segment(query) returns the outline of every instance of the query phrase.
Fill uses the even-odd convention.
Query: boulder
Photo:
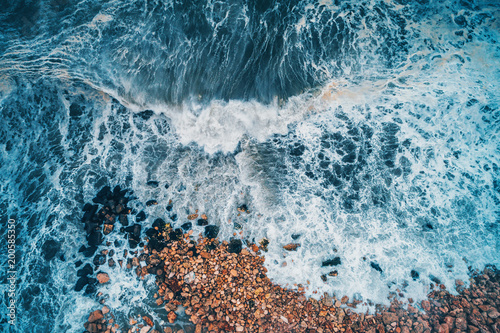
[[[336,266],[341,264],[341,258],[339,257],[335,257],[335,258],[327,260],[322,262],[322,267],[332,266]]]
[[[205,227],[205,237],[211,239],[217,238],[220,229],[218,226],[214,225],[209,225]]]
[[[97,277],[98,282],[101,284],[107,283],[110,279],[108,274],[106,273],[101,272],[99,273],[98,273],[96,277]]]
[[[242,248],[242,241],[239,239],[237,239],[231,238],[230,242],[228,246],[228,252],[231,253],[235,253],[237,254],[241,252]]]
[[[89,316],[88,321],[89,323],[93,323],[104,318],[104,316],[101,310],[94,310]]]

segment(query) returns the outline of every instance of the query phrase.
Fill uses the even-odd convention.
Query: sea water
[[[132,209],[147,212],[146,228],[159,216],[176,226],[186,222],[186,216],[198,210],[221,227],[220,238],[239,237],[250,242],[269,239],[265,264],[272,281],[293,288],[302,283],[308,296],[318,297],[324,293],[363,301],[359,309],[373,311],[373,304],[388,304],[391,293],[403,293],[402,299],[422,300],[437,280],[453,291],[455,279],[467,280],[471,270],[499,264],[500,180],[499,162],[500,100],[500,7],[496,1],[175,1],[163,0],[133,1],[58,0],[29,2],[7,1],[0,8],[0,218],[4,226],[14,217],[17,237],[16,326],[11,326],[2,314],[1,331],[32,332],[81,332],[89,312],[100,306],[95,296],[75,291],[77,261],[90,262],[77,250],[86,243],[81,209],[105,184],[133,190]],[[155,289],[154,278],[141,279],[118,266],[99,268],[110,275],[111,283],[98,287],[121,325],[137,313],[151,313],[155,320],[164,320],[151,296]],[[108,237],[117,259],[128,246],[122,235],[114,232]],[[7,292],[7,255],[2,259],[2,287]],[[340,265],[321,267],[324,261],[339,257]],[[284,244],[300,243],[296,252],[284,251]],[[145,207],[146,200],[158,200],[158,206]],[[249,213],[239,213],[240,205],[247,205]],[[147,184],[152,180],[160,182],[158,188]],[[2,308],[7,309],[8,297],[3,297]],[[2,239],[7,239],[7,228],[2,229]],[[171,199],[173,209],[165,209]]]

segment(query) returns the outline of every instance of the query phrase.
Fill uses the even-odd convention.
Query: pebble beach
[[[437,281],[431,285],[427,300],[416,302],[401,295],[390,295],[391,306],[378,306],[375,313],[364,313],[356,311],[356,306],[363,301],[325,294],[314,298],[305,296],[306,285],[297,285],[292,289],[286,289],[274,283],[267,277],[263,254],[269,244],[265,238],[256,244],[243,241],[236,235],[228,241],[218,239],[219,226],[209,224],[209,216],[196,214],[186,216],[187,222],[180,228],[172,228],[170,224],[158,218],[146,232],[146,239],[138,239],[138,224],[121,228],[132,244],[144,244],[138,251],[124,253],[123,258],[117,259],[120,269],[134,270],[139,280],[151,275],[155,276],[156,286],[153,296],[158,307],[163,309],[165,326],[153,321],[152,316],[145,315],[129,318],[128,325],[121,327],[114,322],[113,312],[105,303],[102,293],[97,294],[104,306],[92,312],[84,326],[85,333],[118,332],[163,333],[240,332],[367,332],[373,333],[396,332],[428,333],[433,332],[500,332],[500,275],[496,267],[487,267],[482,272],[472,271],[470,281],[456,281],[456,290],[452,293]],[[96,225],[87,237],[92,241],[96,232],[103,243],[106,233],[113,228],[115,221],[126,221],[130,211],[126,206],[125,192],[118,188],[112,192],[108,189],[101,191],[94,201],[104,203],[102,208],[93,210],[96,215],[86,219]],[[96,254],[93,261],[112,266],[118,265],[105,248]],[[97,293],[100,284],[113,283],[107,273],[96,273]],[[191,229],[192,223],[205,226],[204,234],[195,235]],[[285,251],[294,251],[301,244],[294,243],[283,246]],[[149,204],[158,204],[154,199]]]

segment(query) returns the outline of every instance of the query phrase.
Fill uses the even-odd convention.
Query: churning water
[[[304,284],[312,291],[355,297],[372,304],[388,302],[387,296],[398,289],[416,300],[424,298],[433,279],[452,289],[456,278],[467,280],[469,270],[500,263],[500,5],[495,1],[380,0],[366,1],[317,1],[71,0],[35,1],[5,0],[0,6],[0,219],[6,226],[9,216],[17,221],[17,331],[22,332],[81,332],[88,313],[98,304],[94,297],[73,290],[76,280],[76,260],[89,261],[78,250],[85,241],[81,209],[103,185],[120,185],[134,191],[133,209],[148,211],[147,227],[158,217],[171,217],[174,224],[184,223],[187,215],[198,209],[221,226],[221,237],[228,240],[236,231],[249,240],[270,239],[266,260],[270,278],[283,285]],[[117,267],[106,269],[113,283],[100,288],[120,323],[139,311],[156,307],[149,299],[155,282]],[[111,247],[123,252],[127,245],[114,234]],[[293,241],[301,244],[297,252],[285,252],[282,246]],[[322,262],[339,256],[340,265],[322,268]],[[251,213],[238,215],[237,207],[245,203]],[[6,281],[7,261],[3,257],[1,278]],[[144,207],[148,199],[158,200],[159,206]],[[151,179],[160,182],[158,187],[146,185]],[[12,327],[3,319],[2,332]],[[2,309],[7,307],[7,297],[2,298]],[[170,199],[174,209],[165,210]]]

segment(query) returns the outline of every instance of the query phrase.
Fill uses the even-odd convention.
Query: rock
[[[97,266],[104,265],[106,262],[106,256],[101,254],[98,254],[94,257],[93,262],[96,267]]]
[[[238,207],[237,206],[237,211],[242,212],[247,212],[248,210],[248,208],[246,204],[244,204],[242,205]]]
[[[411,270],[410,274],[412,279],[415,281],[418,279],[419,279],[419,273],[416,271],[415,270]]]
[[[429,311],[431,309],[430,304],[430,302],[426,300],[423,300],[421,303],[422,308],[426,311]]]
[[[42,246],[42,252],[44,257],[46,261],[48,261],[54,258],[61,247],[59,243],[52,239],[48,239]]]
[[[182,229],[178,228],[174,229],[169,233],[169,238],[174,241],[176,241],[182,239],[183,235],[183,233]]]
[[[84,267],[77,271],[77,276],[82,277],[80,276],[85,276],[93,274],[93,269],[91,265],[87,263]]]
[[[339,257],[335,257],[335,258],[327,260],[322,262],[322,267],[331,266],[336,266],[341,264],[341,258]]]
[[[99,333],[100,330],[99,329],[96,323],[88,323],[88,322],[84,325],[89,333]]]
[[[429,275],[430,280],[438,285],[441,284],[440,278],[439,280],[437,277],[436,277],[432,275]]]
[[[402,326],[401,333],[410,333],[410,331],[408,327],[406,326]]]
[[[115,262],[113,258],[110,258],[108,261],[108,266],[111,268],[115,266]]]
[[[147,324],[148,325],[152,327],[154,326],[154,324],[151,318],[147,316],[144,316],[142,317],[143,319]]]
[[[232,269],[230,271],[231,276],[236,277],[238,276],[238,272],[236,270]]]
[[[101,310],[95,310],[89,315],[88,322],[91,323],[92,323],[104,318],[104,316]]]
[[[383,271],[379,265],[378,263],[374,262],[370,262],[370,266],[377,271],[379,271],[381,274]]]
[[[228,246],[228,252],[231,253],[235,253],[237,254],[241,252],[242,248],[242,241],[239,239],[237,239],[231,238],[230,242]]]
[[[103,233],[105,235],[107,235],[113,231],[114,225],[110,224],[104,224]]]
[[[187,219],[190,220],[194,220],[198,218],[198,214],[191,214],[189,215],[188,215]]]
[[[192,229],[192,222],[187,222],[183,224],[182,223],[181,227],[183,230],[187,231],[191,229]]]
[[[110,311],[109,307],[105,306],[103,306],[102,311],[102,312],[104,315],[110,312]]]
[[[173,332],[172,328],[168,327],[165,327],[164,329],[164,333],[173,333]],[[201,331],[199,332],[201,333]]]
[[[100,231],[92,230],[87,237],[88,244],[91,246],[96,246],[101,245],[104,239],[103,235]]]
[[[323,300],[322,298],[322,302],[325,306],[329,307],[332,307],[334,305],[332,297],[329,296],[329,295],[325,293],[324,296]]]
[[[79,279],[77,281],[75,285],[74,290],[78,292],[82,290],[89,282],[89,278],[85,275],[86,276],[83,276]]]
[[[175,321],[177,317],[178,316],[174,313],[176,312],[170,311],[167,316],[167,318],[169,322],[169,323],[173,324]]]
[[[472,333],[476,333],[480,331],[480,329],[474,326],[470,325],[467,327],[469,328],[469,332]]]
[[[448,326],[449,328],[453,328],[454,324],[454,318],[450,316],[446,316],[444,319],[444,321]]]
[[[285,245],[283,248],[288,251],[296,251],[299,246],[300,248],[300,244],[296,243],[292,243]]]
[[[145,220],[146,220],[147,217],[145,212],[143,211],[139,212],[136,216],[136,222],[141,222]]]
[[[198,219],[197,221],[197,225],[200,226],[204,226],[208,225],[208,221],[205,219]],[[189,217],[188,218],[189,220]]]
[[[103,204],[103,205],[107,204],[108,200],[109,200],[112,198],[112,194],[111,189],[109,186],[104,186],[97,194],[95,198],[92,200],[94,203]]]
[[[110,279],[107,273],[101,273],[103,272],[99,273],[98,273],[96,277],[99,283],[102,284],[107,283]]]
[[[331,270],[328,274],[328,276],[332,276],[333,277],[338,276],[338,271],[336,270],[332,271]]]
[[[270,241],[266,238],[264,238],[259,241],[260,247],[263,251],[267,252],[268,248],[267,249],[269,242]]]
[[[120,214],[119,216],[119,220],[122,225],[123,226],[125,227],[129,225],[128,219],[127,215],[123,214]]]
[[[215,225],[210,225],[205,227],[205,237],[211,239],[215,239],[217,236],[219,232],[219,227]]]
[[[439,325],[438,329],[438,333],[449,333],[449,328],[447,324],[445,323],[440,325]]]
[[[394,313],[388,312],[384,312],[382,318],[385,325],[389,325],[393,323],[398,321],[398,318],[396,314]]]
[[[211,257],[210,253],[203,251],[201,251],[200,254],[201,257],[206,259],[210,259]]]
[[[493,319],[497,319],[500,315],[500,313],[494,308],[493,308],[488,311],[488,316]]]
[[[151,180],[147,182],[146,185],[150,186],[155,188],[159,186],[159,182],[154,180]]]
[[[459,317],[455,319],[455,327],[460,330],[465,332],[467,328],[467,323],[466,319]]]
[[[155,200],[149,200],[146,202],[146,206],[149,207],[154,205],[158,205],[158,202]]]

